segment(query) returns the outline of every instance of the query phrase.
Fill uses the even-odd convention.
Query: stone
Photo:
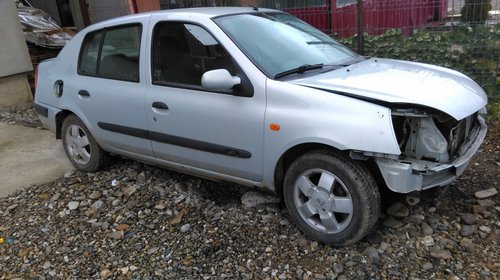
[[[408,217],[410,212],[409,211],[408,207],[399,202],[397,202],[393,204],[387,209],[387,214],[394,217],[399,218],[401,218]]]
[[[432,236],[424,236],[426,237],[422,238],[422,242],[426,247],[430,247],[434,245],[434,240]]]
[[[69,210],[75,210],[79,207],[80,203],[81,202],[76,201],[72,201],[68,203],[67,206]]]
[[[115,227],[116,231],[127,231],[130,227],[129,225],[125,224],[120,224]]]
[[[462,227],[460,230],[460,234],[465,237],[470,236],[474,233],[474,229],[470,226],[467,225],[463,226]]]
[[[340,274],[344,272],[344,269],[342,264],[340,263],[335,263],[333,266],[334,271],[336,274]]]
[[[184,184],[177,182],[179,183],[175,183],[174,188],[177,192],[186,193],[188,191],[186,186]]]
[[[12,204],[14,205],[9,205],[11,206],[7,207],[7,211],[13,210],[18,207],[18,204]]]
[[[419,225],[423,222],[425,218],[423,215],[419,214],[414,214],[409,217],[409,220],[416,225]]]
[[[102,270],[100,273],[100,277],[103,279],[107,279],[111,277],[112,276],[112,272],[110,270],[106,269]]]
[[[272,252],[273,251],[271,247],[266,247],[265,252],[268,253]]]
[[[134,186],[132,186],[125,188],[123,191],[124,195],[127,197],[129,197],[133,195],[137,190]]]
[[[162,203],[158,203],[160,204],[157,204],[153,207],[158,210],[162,210],[166,208],[166,206]]]
[[[461,220],[468,225],[471,225],[476,223],[478,219],[477,218],[474,214],[468,213],[461,215]]]
[[[443,224],[439,224],[437,227],[438,230],[441,231],[448,231],[449,228],[448,225]]]
[[[59,199],[61,194],[58,192],[59,193],[55,193],[50,199],[49,202],[51,203],[55,202]]]
[[[349,260],[351,261],[347,261],[346,264],[347,267],[352,267],[356,265],[357,263],[355,261]]]
[[[430,253],[431,256],[437,259],[442,259],[447,260],[452,258],[451,252],[449,250],[445,249],[444,250],[442,249],[438,246],[435,246],[431,248]]]
[[[48,270],[51,266],[51,262],[50,261],[46,261],[46,263],[45,261],[42,267],[44,270]]]
[[[119,268],[119,271],[122,272],[120,273],[124,275],[128,274],[129,270],[129,267],[122,267],[124,268]]]
[[[74,175],[75,171],[73,170],[71,170],[69,171],[64,174],[64,178],[69,178]]]
[[[431,270],[433,268],[433,264],[429,262],[425,263],[422,267],[423,269],[427,271],[427,270]]]
[[[497,189],[493,187],[488,189],[480,191],[479,191],[475,193],[475,197],[479,199],[483,199],[491,197],[497,194],[499,192],[496,190]]]
[[[393,218],[389,218],[385,220],[384,219],[383,225],[390,228],[396,229],[402,227],[404,224],[400,221],[397,220]]]
[[[88,217],[95,217],[96,213],[97,213],[96,209],[90,208],[85,211],[85,215]]]
[[[124,237],[124,231],[120,231],[122,230],[118,231],[114,231],[109,234],[109,237],[116,240],[123,239]]]
[[[287,219],[283,219],[280,221],[280,225],[284,226],[288,226],[290,223]]]
[[[390,248],[390,244],[389,244],[385,242],[381,242],[380,245],[380,250],[385,251],[389,248]]]
[[[480,226],[479,229],[484,232],[489,234],[491,232],[491,228],[490,228],[486,226]]]
[[[97,210],[101,208],[103,206],[104,202],[100,200],[95,201],[90,207],[93,209],[96,209]]]
[[[472,239],[467,238],[463,238],[460,242],[460,246],[464,249],[469,252],[473,251],[473,250],[475,247],[475,245]]]
[[[487,207],[491,207],[496,205],[497,204],[493,201],[489,199],[485,199],[483,200],[479,200],[477,201],[480,206]]]
[[[170,224],[173,225],[179,224],[182,220],[184,213],[183,211],[180,211],[175,217],[170,220]]]
[[[121,200],[120,199],[116,199],[112,201],[112,206],[114,207],[118,206],[121,202]]]
[[[367,255],[374,261],[378,261],[380,260],[380,256],[376,248],[369,246],[366,250]]]
[[[311,249],[312,253],[313,252],[317,251],[319,245],[318,242],[314,241],[312,241],[310,245]]]
[[[88,197],[93,200],[99,199],[102,196],[101,192],[96,190],[97,191],[93,191],[91,194],[90,193]]]
[[[190,230],[191,226],[190,224],[186,224],[182,226],[181,226],[180,230],[183,234],[184,233]]]
[[[154,247],[150,248],[147,252],[148,255],[151,255],[157,252],[160,248],[158,247]]]
[[[256,207],[262,205],[274,203],[279,203],[279,198],[273,195],[263,194],[265,193],[254,191],[249,191],[244,194],[241,198],[241,200],[243,207],[247,209]]]
[[[442,238],[439,240],[439,244],[440,244],[445,248],[454,248],[457,244],[457,242],[451,239],[447,238]]]
[[[432,235],[433,234],[433,230],[426,222],[422,222],[421,225],[422,233],[426,236]]]
[[[475,214],[480,214],[485,211],[486,211],[486,207],[479,205],[473,205],[472,208],[473,211],[471,211]]]
[[[33,252],[33,247],[29,247],[20,251],[18,251],[20,252],[16,255],[21,258],[27,257],[30,253],[32,250]]]

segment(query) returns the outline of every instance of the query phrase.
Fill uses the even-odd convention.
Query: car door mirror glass
[[[214,70],[208,71],[203,74],[201,81],[203,87],[208,90],[227,90],[232,88],[236,85],[238,85],[241,83],[241,79],[236,76],[232,76],[227,70],[223,69],[218,69]]]

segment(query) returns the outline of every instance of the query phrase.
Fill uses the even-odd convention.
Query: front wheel
[[[344,246],[352,244],[363,238],[374,226],[379,216],[380,210],[380,196],[377,186],[373,177],[366,168],[352,160],[326,150],[321,150],[308,153],[295,160],[286,172],[284,186],[284,199],[292,219],[301,230],[315,240],[335,246]]]
[[[62,125],[62,140],[65,152],[70,161],[78,170],[86,172],[94,172],[103,168],[107,162],[108,156],[106,152],[100,148],[88,129],[80,119],[74,115],[68,115],[65,119]]]

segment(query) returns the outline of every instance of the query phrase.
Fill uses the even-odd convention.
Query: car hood
[[[441,67],[419,63],[387,59],[371,58],[344,68],[300,79],[288,81],[291,83],[344,94],[364,99],[381,101],[398,104],[412,104],[430,107],[446,113],[458,120],[462,119],[482,109],[487,104],[487,96],[480,86],[466,76],[456,71]]]

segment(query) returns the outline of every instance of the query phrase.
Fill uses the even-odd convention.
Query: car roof
[[[249,7],[204,7],[202,8],[190,8],[174,9],[151,12],[151,14],[165,13],[166,14],[174,13],[179,14],[184,14],[182,13],[193,15],[205,16],[210,18],[220,16],[235,14],[247,13],[270,12],[280,12],[272,9],[259,8]]]
[[[152,15],[174,15],[182,17],[186,17],[211,18],[228,15],[239,14],[244,14],[268,12],[282,12],[280,11],[271,9],[248,7],[206,7],[202,8],[192,8],[172,9],[141,13],[123,16],[110,19],[99,22],[91,25],[87,30],[89,31],[105,27],[109,25],[125,23],[131,21],[149,17]]]

